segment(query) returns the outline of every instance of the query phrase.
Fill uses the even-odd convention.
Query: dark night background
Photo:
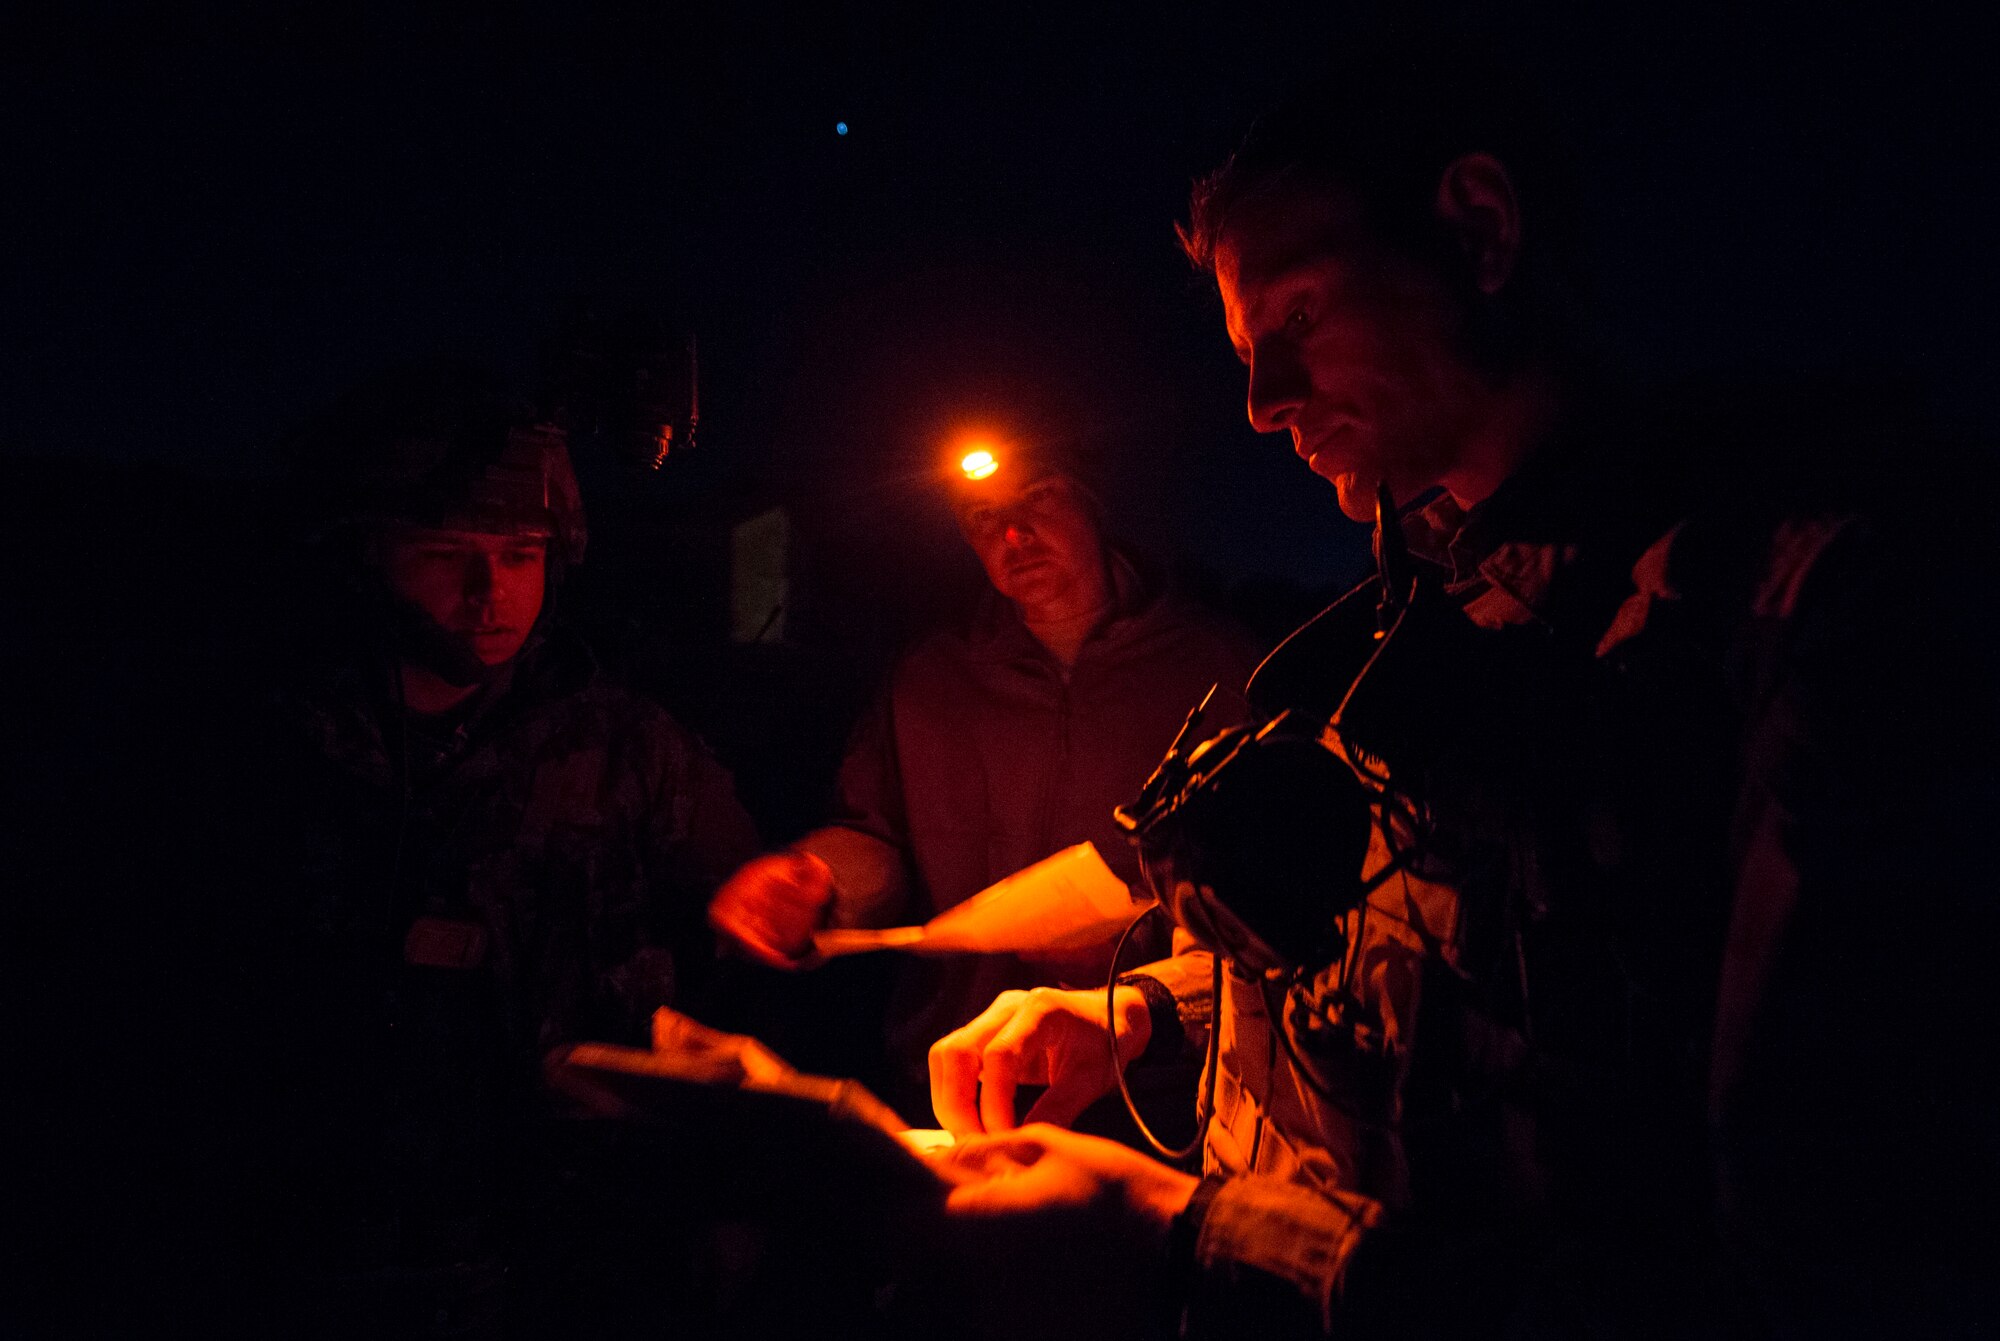
[[[208,683],[265,637],[256,601],[285,603],[282,578],[263,563],[283,441],[314,409],[356,378],[402,358],[445,355],[491,363],[528,388],[555,334],[580,311],[639,312],[702,341],[702,442],[652,477],[584,459],[592,557],[566,599],[620,669],[709,736],[773,841],[813,823],[850,717],[900,641],[972,589],[975,570],[910,472],[965,417],[1071,439],[1096,459],[1117,526],[1263,632],[1275,635],[1361,566],[1366,540],[1281,442],[1252,435],[1214,298],[1172,239],[1190,178],[1219,161],[1257,113],[1384,6],[1135,5],[647,6],[508,7],[475,17],[416,6],[73,6],[0,20],[0,534],[6,535],[7,811],[6,1019],[17,1043],[75,1006],[52,1046],[170,1048],[149,1026],[143,946],[96,958],[92,938],[142,905],[201,898],[203,873],[102,860],[130,828],[122,762],[169,730],[179,686]],[[1921,407],[1935,434],[1982,450],[1994,439],[1993,78],[1980,23],[1882,4],[1789,7],[1616,5],[1426,11],[1541,87],[1578,155],[1595,350],[1620,375],[1654,389],[1713,374],[1806,374],[1827,424],[1884,398]],[[732,648],[726,636],[728,526],[778,504],[789,508],[795,540],[784,641]],[[85,1088],[27,1116],[30,1159],[77,1113],[122,1114],[127,1082],[91,1066]]]
[[[691,493],[725,478],[752,493],[811,498],[922,442],[962,404],[1014,407],[1114,454],[1132,518],[1166,548],[1224,572],[1320,583],[1338,575],[1354,544],[1297,462],[1241,425],[1238,377],[1209,302],[1176,254],[1170,232],[1191,174],[1216,162],[1255,112],[1354,27],[1358,6],[948,6],[926,16],[855,5],[663,5],[447,17],[413,6],[278,7],[257,17],[208,6],[65,7],[62,18],[16,20],[5,37],[6,228],[0,447],[24,457],[158,463],[203,476],[253,477],[272,468],[272,441],[341,385],[393,358],[442,352],[488,360],[527,379],[540,345],[578,302],[642,309],[704,340],[706,468],[660,488]],[[1583,156],[1600,343],[1615,362],[1648,379],[1749,361],[1910,372],[1947,415],[1989,430],[1993,279],[1986,257],[1991,87],[1971,28],[1921,20],[1906,6],[1691,9],[1678,5],[1465,12],[1551,94]]]
[[[908,470],[966,415],[1077,441],[1100,460],[1118,526],[1271,634],[1358,568],[1363,539],[1282,445],[1250,434],[1214,299],[1180,259],[1171,235],[1190,177],[1218,162],[1255,113],[1368,22],[1407,6],[959,6],[924,14],[837,5],[510,8],[477,17],[391,4],[250,11],[140,4],[15,19],[0,42],[6,245],[0,261],[0,453],[16,463],[8,526],[57,626],[74,626],[63,589],[92,571],[124,599],[207,545],[195,603],[242,560],[227,538],[279,467],[278,442],[345,383],[397,359],[440,354],[489,362],[529,388],[553,336],[579,311],[638,312],[702,340],[702,445],[650,479],[597,471],[595,552],[572,610],[633,634],[666,692],[761,786],[758,760],[790,735],[823,767],[859,694],[899,641],[965,591],[970,569]],[[1579,6],[1428,8],[1433,25],[1490,50],[1544,92],[1579,161],[1595,347],[1612,368],[1644,385],[1742,368],[1805,370],[1840,395],[1891,384],[1971,442],[1992,437],[1991,90],[1972,31],[1897,7]],[[793,588],[778,679],[826,686],[811,723],[758,717],[756,673],[716,687],[726,526],[777,502],[791,508]],[[811,821],[813,786],[772,783],[766,821],[778,831]],[[154,599],[142,611],[173,636],[177,601]],[[92,630],[115,661],[137,633]]]

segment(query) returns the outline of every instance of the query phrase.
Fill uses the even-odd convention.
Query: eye
[[[1305,330],[1311,325],[1311,318],[1307,309],[1303,305],[1292,309],[1285,319],[1284,325],[1287,333],[1296,334]]]

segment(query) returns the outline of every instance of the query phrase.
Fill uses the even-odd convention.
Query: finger
[[[799,967],[800,961],[770,944],[763,938],[750,920],[728,915],[715,915],[712,911],[711,924],[716,932],[735,948],[757,961],[774,968],[789,970]]]
[[[1012,1142],[1009,1137],[988,1145],[969,1158],[954,1150],[953,1167],[946,1172],[946,1181],[953,1184],[945,1202],[948,1212],[971,1216],[993,1215],[1043,1206],[1050,1202],[1054,1179],[1044,1170],[1036,1168],[1047,1149],[1037,1141]]]
[[[1039,1159],[1047,1146],[1044,1142],[1020,1129],[996,1135],[973,1135],[959,1138],[941,1153],[942,1159],[964,1174],[990,1176],[1026,1167]]]
[[[999,1176],[955,1184],[946,1196],[946,1209],[950,1214],[976,1218],[1047,1208],[1056,1201],[1054,1180],[1030,1168],[1007,1171]]]
[[[1023,1119],[1023,1124],[1046,1123],[1067,1129],[1095,1102],[1109,1092],[1110,1086],[1103,1083],[1101,1075],[1078,1068],[1069,1068],[1057,1074]]]
[[[816,875],[811,864],[802,864],[795,854],[769,854],[751,860],[725,881],[711,901],[711,916],[721,913],[767,915],[776,907],[815,910],[826,899],[818,884],[830,885],[830,870],[822,877]],[[812,884],[802,887],[801,876]]]
[[[765,878],[742,887],[740,905],[743,915],[759,924],[763,943],[795,958],[808,951],[813,932],[821,925],[831,895],[830,885],[822,881],[802,883],[789,863],[765,871]]]
[[[949,1132],[929,1129],[907,1129],[894,1133],[895,1139],[912,1153],[922,1158],[942,1163],[954,1145],[955,1140]]]
[[[1026,999],[988,1045],[981,1075],[980,1109],[988,1132],[1008,1130],[1015,1126],[1014,1094],[1019,1083],[1046,1083],[1056,1069],[1066,1043],[1072,1043],[1066,1017],[1048,1004],[1054,999],[1039,989],[1026,994]]]
[[[979,1079],[980,1054],[978,1048],[961,1037],[966,1031],[960,1030],[933,1045],[928,1057],[933,1110],[942,1128],[959,1137],[982,1132],[976,1101]]]
[[[745,936],[737,939],[736,946],[754,960],[768,967],[788,971],[796,970],[800,965],[799,961],[777,949],[753,937]]]
[[[1031,1128],[1023,1126],[1003,1133],[970,1136],[956,1141],[951,1149],[955,1159],[971,1162],[1004,1159],[1023,1164],[1032,1163],[1057,1142],[1070,1134],[1044,1127]]]
[[[651,1035],[653,1047],[660,1051],[679,1051],[710,1050],[725,1042],[729,1036],[668,1007],[655,1008],[651,1018]]]
[[[1016,1126],[1014,1100],[1021,1073],[1021,1044],[1018,1037],[1008,1037],[1014,1026],[1010,1024],[985,1050],[980,1060],[979,1083],[979,1112],[984,1129],[989,1133],[1007,1132]]]
[[[763,920],[759,900],[737,880],[732,880],[717,893],[708,906],[706,920],[711,928],[734,938],[759,938],[759,929]]]
[[[753,959],[774,968],[794,970],[810,966],[811,930],[807,928],[795,935],[788,934],[767,914],[784,911],[782,906],[761,895],[754,885],[742,883],[740,877],[732,881],[711,903],[707,917],[710,927],[734,947]]]
[[[781,905],[775,905],[765,910],[767,915],[762,923],[765,942],[795,958],[810,948],[813,932],[817,929],[818,917],[812,911]]]
[[[1024,995],[1016,990],[1003,993],[975,1019],[934,1043],[928,1056],[933,1110],[942,1127],[958,1137],[983,1131],[976,1102],[982,1054],[988,1042],[1017,1011]]]
[[[798,1074],[791,1065],[755,1038],[746,1036],[741,1039],[737,1056],[746,1079],[761,1084],[775,1084]]]
[[[814,853],[796,850],[792,855],[789,875],[792,883],[806,906],[816,911],[824,907],[832,898],[834,891],[834,873],[829,864]]]

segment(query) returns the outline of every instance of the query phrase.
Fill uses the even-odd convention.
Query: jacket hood
[[[1107,619],[1085,643],[1120,646],[1142,635],[1169,596],[1163,575],[1149,559],[1126,546],[1107,545],[1107,562],[1113,586],[1112,611]],[[968,620],[950,635],[962,642],[968,655],[980,660],[1001,661],[1019,658],[1046,659],[1049,655],[1026,626],[1014,603],[987,585]]]

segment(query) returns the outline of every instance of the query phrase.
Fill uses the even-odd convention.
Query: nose
[[[503,570],[498,555],[479,554],[468,559],[464,571],[464,595],[469,602],[481,604],[498,599],[503,593]]]
[[[1275,432],[1295,426],[1311,388],[1303,367],[1294,353],[1275,342],[1253,351],[1249,367],[1247,412],[1252,426],[1257,432]]]

